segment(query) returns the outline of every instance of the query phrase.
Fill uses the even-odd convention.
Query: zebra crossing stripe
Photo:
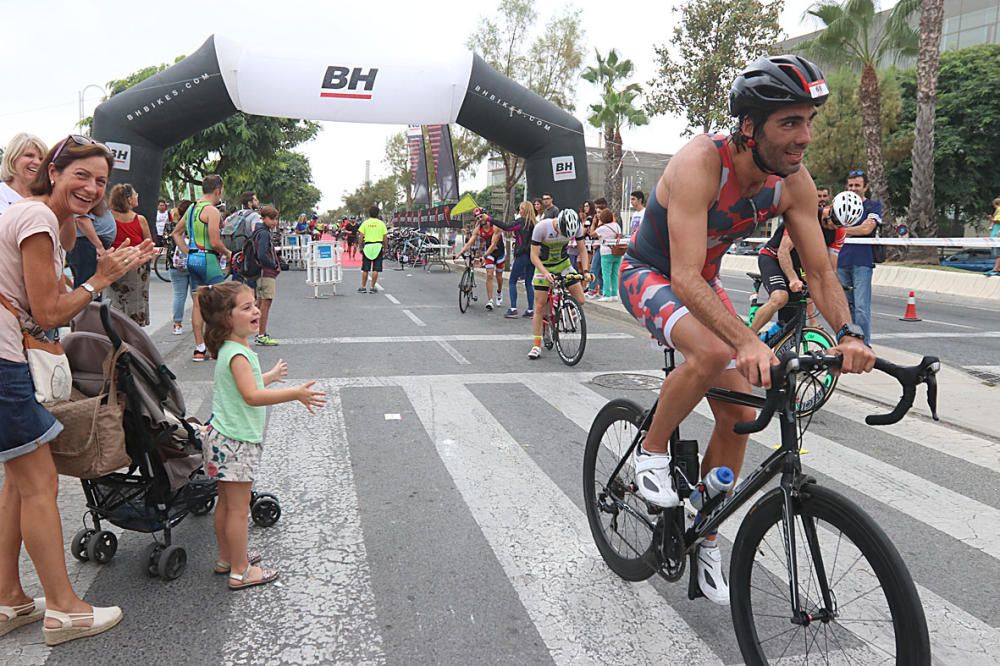
[[[1000,654],[1000,631],[987,624],[923,586],[917,584],[931,637],[932,650],[938,663],[958,666],[995,664],[995,655]],[[589,431],[593,416],[609,400],[586,386],[580,386],[584,391],[551,391],[551,385],[545,377],[525,375],[522,382],[585,431]],[[815,450],[829,445],[825,441],[811,443],[807,464],[840,481],[853,485],[850,481],[845,481],[844,468],[859,464],[855,462],[840,463],[838,455],[830,456],[838,463],[821,470],[815,463]],[[753,504],[749,502],[719,528],[725,538],[734,539],[742,518]],[[921,509],[913,508],[904,501],[894,508],[920,522]],[[762,446],[776,437],[778,432],[774,429],[763,433],[751,440]],[[921,494],[931,492],[931,499],[941,502],[934,512],[940,514],[948,505],[946,500],[922,487]],[[704,400],[696,409],[703,416],[713,418]],[[949,528],[954,529],[958,513],[949,513]],[[860,414],[868,414],[871,409],[865,405]],[[655,392],[637,392],[639,396],[648,396]],[[865,481],[868,485],[854,486],[870,489],[872,483]],[[902,471],[892,466],[892,474]],[[854,419],[861,420],[859,415],[854,415]],[[900,496],[905,498],[905,490]]]
[[[606,569],[594,545],[585,516],[524,451],[480,401],[462,383],[409,381],[403,388],[453,480],[557,664],[653,663],[662,663],[666,654],[675,663],[721,663],[709,647],[661,597],[649,583],[628,584]]]
[[[955,458],[962,462],[979,466],[1000,473],[1000,443],[989,441],[980,437],[931,422],[905,418],[898,423],[888,426],[881,426],[879,429],[915,444]],[[831,413],[847,416],[849,414],[856,420],[863,421],[864,416],[881,411],[887,411],[884,407],[873,405],[849,396],[841,392],[835,392],[827,406]]]
[[[254,531],[253,544],[265,553],[281,553],[281,579],[263,594],[246,594],[231,608],[232,620],[243,629],[231,633],[220,651],[220,662],[229,664],[326,663],[386,663],[383,650],[352,468],[340,394],[323,381],[319,383],[327,393],[327,406],[310,416],[297,402],[275,406],[269,418],[259,482],[262,488],[294,488],[294,498],[288,497],[295,513],[281,520],[280,529]]]

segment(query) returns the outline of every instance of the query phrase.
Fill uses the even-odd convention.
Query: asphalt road
[[[36,625],[0,638],[0,660],[5,664],[566,664],[741,664],[729,609],[687,597],[685,581],[626,583],[607,569],[594,547],[584,513],[580,476],[582,453],[593,414],[610,398],[627,397],[647,406],[655,396],[647,389],[608,388],[621,372],[657,377],[662,358],[635,325],[589,311],[590,337],[583,362],[567,369],[552,352],[529,362],[530,324],[475,307],[462,316],[457,307],[458,273],[390,270],[379,294],[356,294],[357,271],[347,271],[337,297],[314,301],[300,271],[281,276],[269,333],[283,345],[258,349],[264,369],[283,357],[294,381],[317,378],[331,400],[315,417],[296,403],[271,409],[257,489],[279,495],[285,513],[270,529],[250,528],[250,543],[283,573],[276,585],[233,593],[210,570],[215,557],[211,517],[187,517],[175,531],[175,541],[188,549],[188,570],[169,584],[142,574],[137,556],[151,536],[119,531],[120,551],[108,565],[69,563],[77,590],[95,604],[119,604],[126,613],[124,623],[105,635],[46,649]],[[878,430],[862,424],[873,406],[839,394],[812,422],[803,459],[806,471],[866,509],[890,535],[918,585],[939,664],[995,664],[1000,654],[1000,598],[996,587],[1000,546],[1000,444],[916,419]],[[992,312],[921,298],[920,315],[946,324],[896,322],[904,302],[881,294],[876,299],[876,334],[965,332],[962,337],[905,337],[906,348],[974,366],[997,362],[997,338],[976,338],[971,333],[1000,329]],[[190,412],[206,418],[210,410],[213,363],[192,364],[190,339],[159,330],[153,336],[184,391]],[[79,526],[83,507],[79,484],[64,479],[61,500],[67,540]],[[762,462],[777,439],[772,428],[750,440],[745,470]],[[712,421],[704,403],[684,424],[684,436],[707,441]],[[728,557],[737,524],[721,530],[722,551]],[[749,285],[727,278],[737,303]],[[27,558],[23,560],[30,593],[38,593]]]

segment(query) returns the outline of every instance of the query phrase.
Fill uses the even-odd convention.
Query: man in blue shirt
[[[846,243],[841,251],[838,260],[838,274],[840,281],[845,288],[852,288],[846,293],[853,321],[864,330],[864,342],[870,346],[871,342],[871,289],[874,264],[872,245]],[[847,189],[860,195],[864,205],[861,224],[846,229],[847,237],[875,237],[878,225],[881,224],[883,207],[880,201],[866,199],[868,179],[865,173],[859,170],[853,170],[848,173]]]

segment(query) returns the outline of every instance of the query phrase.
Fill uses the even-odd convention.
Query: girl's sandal
[[[34,599],[26,604],[15,606],[0,606],[0,616],[7,618],[3,621],[0,621],[0,636],[5,635],[21,626],[41,620],[43,617],[46,609],[44,597]]]
[[[214,568],[214,574],[225,574],[230,573],[231,567],[230,562],[221,559],[216,561]],[[248,564],[253,565],[257,564],[262,560],[262,555],[258,551],[250,550],[247,555]]]
[[[279,576],[279,571],[261,568],[261,578],[252,581],[248,577],[254,565],[251,565],[241,574],[230,572],[228,584],[230,590],[237,590],[270,583],[276,580]]]

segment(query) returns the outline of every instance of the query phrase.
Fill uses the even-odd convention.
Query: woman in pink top
[[[153,257],[153,245],[148,241],[135,248],[129,244],[102,253],[94,276],[78,288],[69,291],[62,279],[63,251],[59,241],[61,230],[74,227],[76,217],[87,214],[101,202],[113,161],[110,150],[86,137],[70,135],[45,157],[31,186],[32,198],[16,203],[4,212],[0,226],[0,292],[18,315],[0,307],[0,442],[0,458],[6,475],[0,497],[0,637],[21,626],[44,619],[43,636],[49,645],[99,633],[116,625],[123,616],[119,608],[93,608],[74,593],[66,568],[62,529],[57,503],[58,477],[48,444],[62,431],[62,426],[35,398],[34,385],[23,351],[22,329],[52,329],[68,322],[91,302],[94,293]],[[22,538],[34,564],[46,596],[34,600],[25,593],[20,580],[18,562]]]
[[[117,225],[117,235],[111,247],[119,248],[127,239],[134,248],[152,237],[148,223],[144,216],[138,214],[133,210],[139,205],[138,194],[130,184],[122,183],[112,187],[110,198],[110,206]],[[137,270],[128,272],[112,284],[109,293],[112,306],[120,310],[141,326],[147,326],[149,322],[149,266],[145,265]]]

